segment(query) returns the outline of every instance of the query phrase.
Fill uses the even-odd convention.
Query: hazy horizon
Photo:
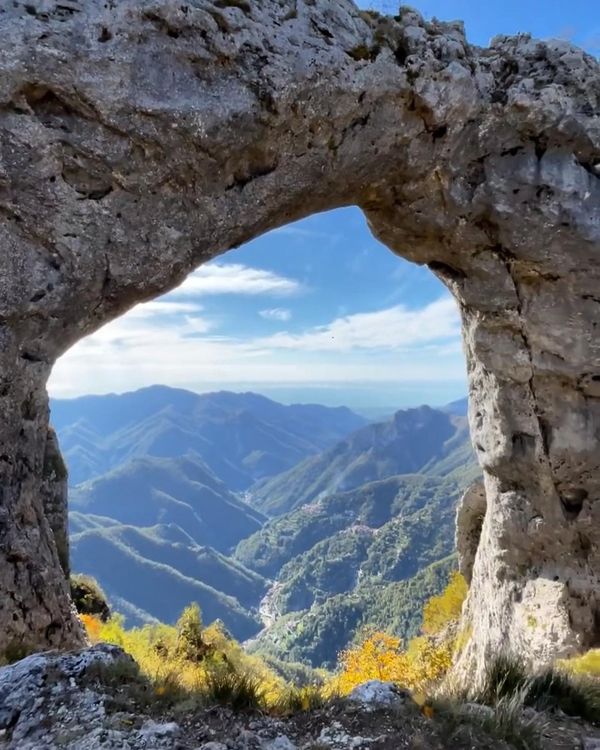
[[[412,384],[413,391],[404,384],[402,389],[397,388],[397,384],[389,383],[385,389],[378,391],[372,388],[371,384],[365,384],[363,388],[348,389],[345,384],[322,386],[316,384],[311,387],[278,386],[271,384],[251,384],[251,388],[243,384],[210,384],[200,389],[182,386],[173,386],[162,383],[154,383],[130,390],[104,392],[100,393],[89,392],[70,397],[52,396],[53,400],[74,400],[80,398],[122,395],[154,387],[176,388],[189,391],[200,395],[225,391],[241,394],[250,393],[261,395],[285,405],[296,404],[317,404],[330,407],[345,406],[357,412],[382,413],[426,404],[433,407],[442,407],[466,397],[466,391],[449,388],[432,389],[429,398],[419,400],[414,393],[422,393],[422,384]]]

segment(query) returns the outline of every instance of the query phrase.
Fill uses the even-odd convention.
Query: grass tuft
[[[216,670],[209,673],[202,689],[202,693],[206,703],[227,706],[236,711],[262,710],[265,706],[265,695],[260,683],[256,678],[247,674],[226,670]]]
[[[550,712],[560,711],[567,715],[583,719],[596,724],[600,723],[600,681],[583,675],[573,675],[559,669],[550,669],[536,675],[529,674],[522,665],[507,656],[495,660],[488,668],[483,687],[478,693],[467,696],[450,688],[434,702],[435,712],[442,717],[451,729],[455,729],[465,722],[477,726],[495,738],[508,742],[518,750],[537,750],[541,745],[541,738],[548,728],[548,721],[543,717]]]
[[[537,717],[525,717],[523,713],[524,703],[523,691],[518,690],[512,694],[499,697],[491,707],[477,702],[465,702],[461,699],[453,698],[438,698],[433,701],[434,714],[445,727],[447,734],[463,733],[467,725],[477,729],[501,742],[507,742],[517,750],[540,750],[541,737],[547,725]]]
[[[506,657],[501,657],[492,664],[487,673],[485,686],[481,693],[475,697],[476,702],[491,706],[495,705],[500,699],[518,694],[522,697],[523,705],[540,711],[559,710],[570,716],[577,717],[596,723],[600,722],[600,681],[584,675],[573,675],[559,669],[550,669],[533,676],[529,675],[522,666],[515,661]]]
[[[300,687],[289,685],[286,690],[282,692],[279,698],[273,706],[272,709],[275,714],[285,716],[300,712],[309,711],[322,708],[332,699],[326,696],[322,687],[315,685],[309,685]]]
[[[522,687],[512,693],[508,693],[500,697],[491,708],[491,712],[487,714],[481,714],[478,723],[484,731],[499,740],[504,740],[519,750],[538,750],[541,744],[541,737],[547,725],[539,716],[525,716],[523,711],[526,699],[527,687]]]

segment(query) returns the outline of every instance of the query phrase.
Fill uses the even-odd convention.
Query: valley
[[[220,620],[233,636],[264,656],[318,666],[332,666],[339,652],[367,627],[382,628],[405,638],[418,632],[423,602],[443,588],[454,566],[454,517],[456,504],[463,490],[478,474],[469,439],[464,400],[439,410],[426,406],[399,411],[384,421],[372,422],[348,409],[308,405],[284,406],[257,394],[214,393],[201,395],[157,385],[131,393],[53,401],[52,416],[70,472],[70,535],[72,570],[96,577],[112,605],[132,625],[158,621],[173,623],[186,604],[197,600],[206,622]]]

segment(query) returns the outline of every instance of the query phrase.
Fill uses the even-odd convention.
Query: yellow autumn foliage
[[[456,572],[451,575],[449,583],[442,594],[431,598],[424,607],[423,614],[422,635],[411,639],[405,649],[400,639],[379,631],[372,632],[358,645],[340,653],[340,672],[329,682],[329,689],[346,695],[356,686],[368,680],[377,679],[394,682],[412,691],[421,703],[428,691],[445,676],[452,664],[457,638],[457,625],[467,591],[467,585],[460,573]]]
[[[334,679],[336,689],[342,694],[347,694],[357,685],[368,680],[375,679],[405,684],[409,667],[406,656],[402,651],[402,644],[401,640],[385,633],[376,631],[363,640],[357,647],[351,648],[341,653],[339,658],[342,668],[338,677]]]
[[[451,572],[449,583],[441,594],[430,598],[423,608],[423,615],[422,632],[427,635],[434,635],[441,632],[451,623],[458,622],[462,611],[462,606],[468,591],[468,587],[464,577],[457,571]]]
[[[201,691],[216,675],[233,674],[241,676],[260,684],[261,694],[266,704],[275,704],[286,689],[286,683],[279,677],[258,657],[246,653],[238,643],[227,635],[218,622],[203,628],[201,623],[199,610],[196,605],[192,605],[183,612],[176,626],[161,624],[151,624],[129,629],[124,628],[124,618],[117,614],[105,623],[92,616],[81,616],[91,643],[105,642],[117,645],[133,657],[139,666],[140,672],[152,682],[157,695],[164,693],[166,685],[173,685],[187,691]]]
[[[600,649],[592,649],[582,655],[559,661],[557,665],[568,673],[587,677],[600,678]]]
[[[312,685],[298,688],[285,682],[258,656],[249,654],[225,632],[219,623],[203,626],[198,605],[191,605],[184,610],[176,625],[151,624],[126,630],[123,617],[115,614],[107,623],[91,615],[81,615],[91,643],[108,642],[119,646],[132,656],[139,666],[141,673],[150,680],[158,697],[174,686],[185,691],[203,692],[209,684],[220,684],[232,676],[257,687],[262,705],[278,713],[307,709],[334,695],[347,694],[357,685],[371,679],[390,681],[411,690],[417,701],[423,703],[430,688],[442,679],[452,664],[452,657],[458,642],[457,629],[448,626],[458,621],[467,587],[461,575],[454,573],[443,593],[431,599],[424,607],[422,634],[410,640],[406,646],[395,636],[379,631],[370,631],[357,646],[347,649],[340,654],[338,670],[323,687]]]

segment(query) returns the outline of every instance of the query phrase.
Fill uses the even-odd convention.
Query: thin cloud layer
[[[281,230],[248,245],[245,264],[220,261],[206,264],[190,275],[179,288],[155,300],[139,305],[73,347],[56,365],[49,385],[52,395],[65,397],[89,393],[122,392],[157,383],[197,390],[225,388],[260,390],[269,385],[276,389],[303,384],[308,398],[314,386],[350,394],[353,388],[378,393],[406,387],[420,403],[429,400],[436,389],[459,395],[464,391],[465,361],[461,351],[459,318],[455,302],[432,274],[397,258],[373,241],[358,209],[345,209],[312,217],[309,223],[291,227],[284,245],[294,242],[293,252],[282,254]],[[322,241],[344,234],[344,243]]]
[[[291,311],[286,308],[270,308],[259,311],[259,315],[264,319],[283,322],[288,322],[291,318]]]
[[[227,264],[212,263],[202,266],[188,277],[179,288],[172,292],[169,296],[175,298],[186,296],[218,295],[223,294],[258,295],[268,294],[278,296],[287,296],[295,294],[302,290],[302,285],[294,279],[279,275],[270,271],[233,263]]]
[[[127,313],[127,318],[155,318],[158,316],[169,316],[185,314],[197,314],[203,310],[203,306],[196,303],[179,302],[165,298],[162,300],[155,300],[145,303],[138,304]]]
[[[162,300],[141,305],[79,343],[58,362],[51,378],[50,389],[54,396],[71,396],[89,392],[125,391],[156,383],[185,387],[201,387],[202,383],[333,383],[396,382],[420,380],[434,382],[462,378],[464,362],[460,349],[459,321],[455,303],[450,297],[444,297],[419,309],[410,310],[397,306],[374,312],[358,313],[337,318],[325,325],[310,328],[300,333],[281,332],[272,336],[247,338],[218,335],[217,325],[206,316],[199,305]],[[268,308],[270,315],[274,311],[285,312],[285,308]]]
[[[420,309],[410,311],[403,306],[399,305],[375,312],[357,313],[335,319],[327,325],[315,327],[301,334],[283,332],[264,338],[257,342],[260,346],[268,348],[305,350],[314,351],[350,351],[354,349],[380,349],[384,350],[399,349],[460,336],[460,321],[456,304],[448,295]]]

